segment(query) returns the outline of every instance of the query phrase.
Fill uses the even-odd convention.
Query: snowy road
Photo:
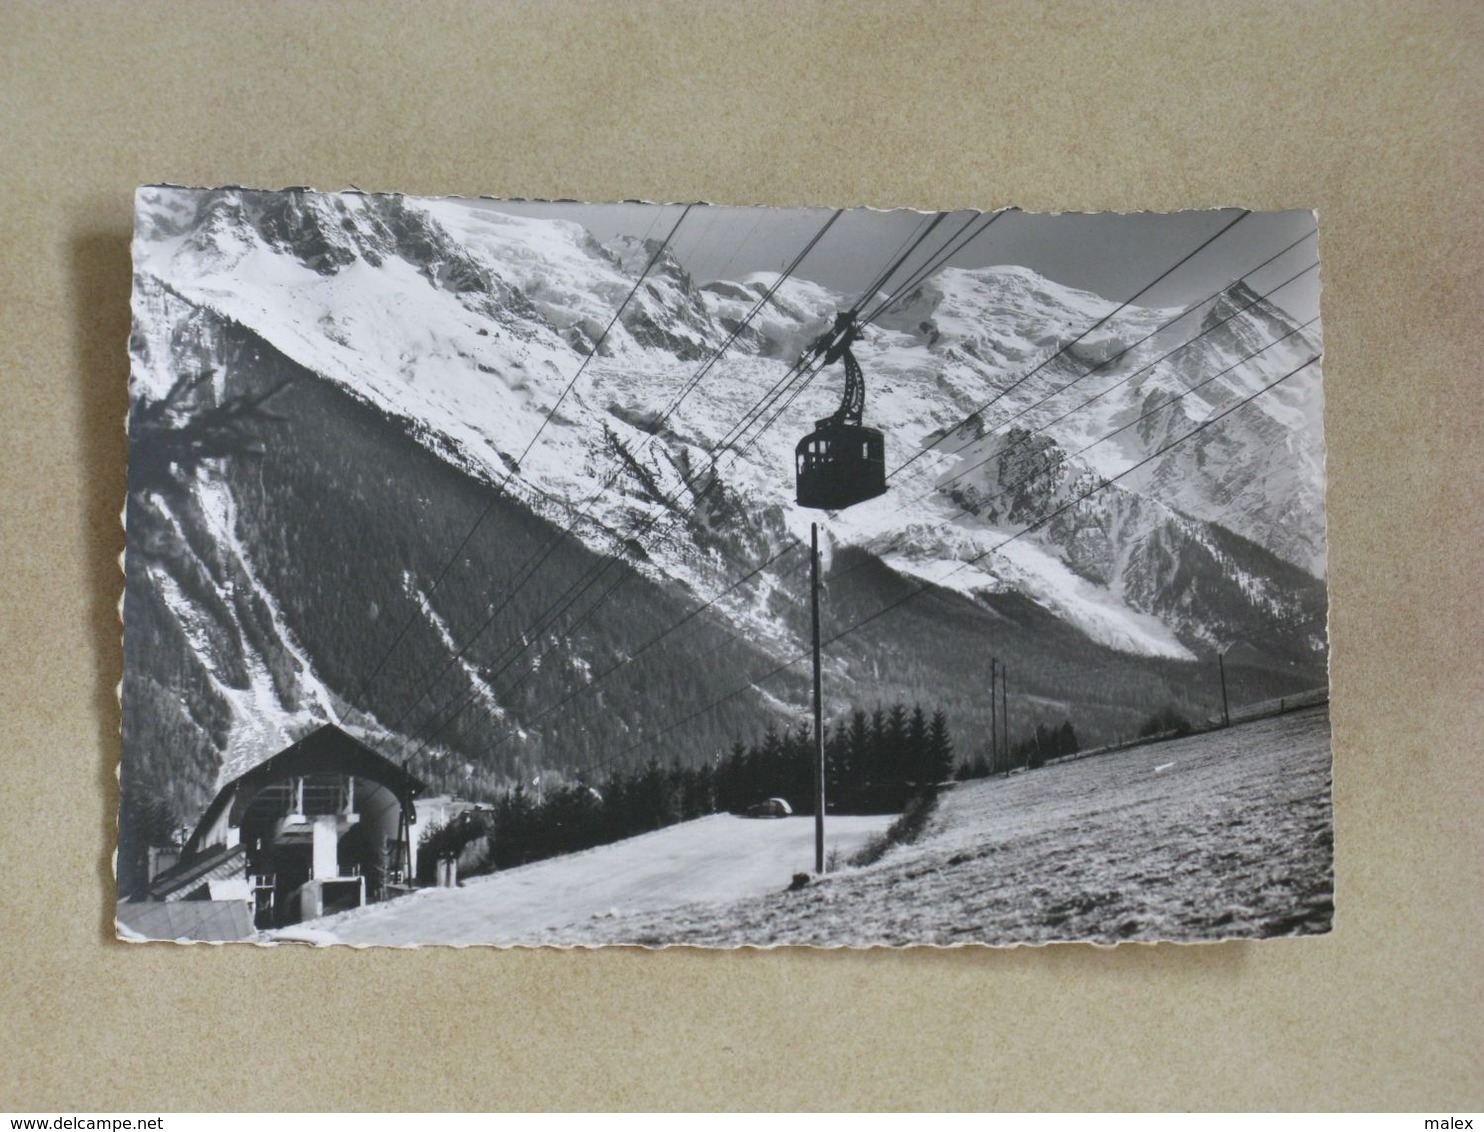
[[[580,938],[590,925],[621,915],[656,913],[673,906],[731,902],[785,889],[794,873],[813,868],[814,827],[812,818],[753,820],[717,814],[610,845],[469,880],[462,888],[424,891],[395,901],[300,925],[283,937],[355,944],[405,945],[426,942],[452,944],[515,944],[544,941],[552,931],[563,929]],[[892,815],[829,818],[825,850],[847,858],[893,821]]]

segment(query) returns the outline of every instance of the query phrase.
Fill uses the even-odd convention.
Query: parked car
[[[751,818],[779,818],[791,816],[793,812],[791,807],[785,799],[777,797],[773,797],[747,808],[744,815]]]

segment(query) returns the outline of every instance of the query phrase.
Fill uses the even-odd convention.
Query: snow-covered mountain
[[[287,565],[309,533],[275,527],[266,467],[284,468],[271,489],[308,496],[400,491],[382,448],[355,465],[346,413],[407,438],[485,497],[498,487],[497,523],[573,530],[562,555],[623,555],[622,567],[684,613],[807,533],[812,514],[793,505],[792,445],[838,398],[839,373],[824,372],[768,431],[736,431],[758,399],[854,297],[790,277],[754,319],[746,317],[777,276],[698,282],[655,241],[599,242],[575,223],[514,217],[469,202],[360,195],[151,188],[138,194],[132,391],[135,449],[130,511],[131,609],[153,634],[130,658],[137,707],[178,696],[186,678],[217,687],[216,707],[184,709],[201,759],[241,767],[313,716],[410,736],[431,729],[368,696],[345,656],[305,642],[320,615]],[[1324,540],[1321,400],[1317,365],[1106,490],[1075,500],[1317,352],[1317,339],[1240,284],[1163,331],[1179,311],[1130,307],[1056,357],[1116,304],[1013,267],[939,271],[867,331],[856,351],[867,376],[867,422],[886,431],[888,469],[907,463],[886,496],[824,520],[831,555],[857,565],[853,584],[895,585],[872,571],[936,583],[988,617],[1014,597],[1103,649],[1163,664],[1248,639],[1322,673]],[[451,659],[471,630],[446,609],[455,585],[511,574],[527,559],[462,563],[440,585],[439,570],[470,524],[432,499],[430,486],[408,513],[379,517],[381,550],[343,565],[370,594],[338,616],[370,624],[393,600],[415,603],[427,644],[510,733],[561,744],[535,709],[493,686],[549,657],[580,684],[595,664],[506,577],[505,603],[530,612],[529,626],[478,657]],[[786,659],[799,645],[798,562],[787,556],[712,607],[719,625],[760,655]],[[317,439],[288,462],[278,449],[312,418]],[[868,660],[841,652],[835,686],[848,689]],[[694,384],[700,365],[740,326],[729,351]],[[660,256],[606,336],[605,331],[655,253]],[[663,626],[639,625],[623,653]],[[1155,365],[1201,327],[1209,333]],[[373,648],[343,630],[352,651]]]

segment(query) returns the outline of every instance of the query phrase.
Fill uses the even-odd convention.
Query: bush
[[[1148,738],[1172,733],[1176,736],[1185,736],[1192,732],[1193,726],[1189,719],[1183,715],[1172,705],[1168,705],[1146,719],[1139,731],[1139,738]]]
[[[874,838],[849,860],[852,866],[862,866],[872,864],[879,860],[894,846],[913,843],[922,835],[931,816],[937,807],[938,789],[928,789],[910,799],[903,812],[884,833]]]

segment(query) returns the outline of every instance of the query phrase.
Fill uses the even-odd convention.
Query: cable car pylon
[[[862,334],[854,310],[836,316],[833,327],[814,344],[809,360],[822,358],[824,367],[843,360],[845,371],[845,385],[840,405],[833,415],[815,421],[815,430],[803,438],[796,447],[796,502],[803,507],[834,512],[886,493],[883,433],[863,425],[865,392],[864,375],[850,347]],[[822,679],[819,596],[820,582],[819,524],[811,521],[811,606],[813,723],[814,727],[815,873],[821,876],[825,870],[825,840],[824,836],[826,772],[822,712]]]

